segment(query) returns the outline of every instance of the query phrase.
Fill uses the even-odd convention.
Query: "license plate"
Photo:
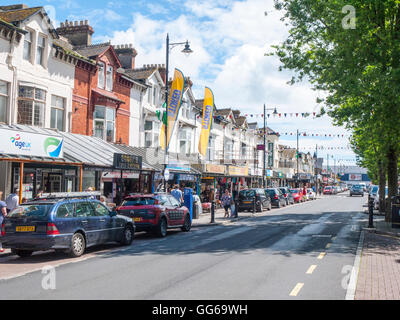
[[[137,222],[141,222],[142,220],[142,218],[138,217],[132,219],[134,220],[132,221]]]
[[[19,226],[21,227],[16,227],[16,232],[34,232],[35,230],[35,226]]]
[[[243,201],[244,204],[248,204],[252,203],[252,201]]]

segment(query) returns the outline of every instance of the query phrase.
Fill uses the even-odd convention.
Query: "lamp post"
[[[273,114],[277,114],[278,113],[276,108],[271,108],[267,109],[265,103],[264,105],[264,141],[263,160],[263,188],[267,187],[266,186],[266,147],[266,127],[267,123],[266,118],[266,111],[272,110],[274,111]]]
[[[167,181],[166,176],[168,161],[168,111],[169,87],[168,82],[169,76],[168,78],[169,68],[169,54],[172,49],[177,46],[186,45],[182,51],[187,56],[193,52],[191,49],[188,41],[184,42],[174,43],[169,43],[169,34],[167,34],[166,41],[166,78],[165,76],[166,81],[165,86],[166,84],[165,99],[165,120],[163,119],[165,126],[165,148],[164,171],[163,175],[164,183],[164,191],[167,192]]]

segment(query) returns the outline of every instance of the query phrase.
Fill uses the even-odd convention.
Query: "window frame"
[[[33,54],[33,47],[34,41],[33,43],[34,35],[35,35],[34,31],[27,28],[26,30],[27,32],[24,36],[23,55],[23,60],[27,61],[32,63]],[[27,42],[29,45],[29,55],[28,57],[24,56],[26,55],[26,46]],[[27,34],[28,35],[30,36],[30,39],[29,42],[26,38]]]
[[[109,65],[106,65],[105,72],[105,89],[110,92],[113,91],[113,78],[114,70],[113,66]]]
[[[47,37],[44,35],[39,33],[37,37],[36,51],[36,55],[35,59],[36,64],[43,66],[45,65],[45,58],[47,42]],[[40,57],[40,61],[38,61],[39,53],[39,49],[43,49],[42,50]],[[43,44],[40,44],[40,39],[44,40],[43,41]]]
[[[0,83],[2,83],[4,84],[6,89],[6,93],[4,93],[0,92],[0,99],[4,98],[5,103],[4,104],[4,121],[2,121],[2,115],[0,112],[0,123],[7,123],[8,111],[9,95],[10,85],[8,82],[1,80],[0,79]]]
[[[19,85],[18,87],[17,110],[17,124],[22,124],[34,126],[39,127],[45,127],[45,116],[47,96],[47,91],[36,87],[31,86]],[[21,122],[20,117],[20,103],[31,103],[31,123]],[[32,93],[32,97],[26,97],[20,96],[21,87],[33,89]],[[39,122],[37,125],[35,122],[35,115],[39,105],[41,112]],[[43,91],[44,95],[44,100],[37,98],[37,91]]]
[[[103,89],[105,89],[106,83],[106,65],[104,62],[100,61],[98,63],[99,68],[98,69],[98,85],[97,83],[98,88]],[[102,85],[100,82],[101,78],[102,80]]]
[[[96,137],[100,138],[105,141],[110,142],[115,142],[116,130],[116,110],[113,108],[100,105],[95,105],[95,109],[93,113],[93,135]],[[94,133],[96,133],[96,123],[102,123],[103,125],[102,135],[103,136],[99,137]],[[104,118],[97,118],[95,117],[96,109],[99,108],[103,108],[104,110]],[[111,141],[108,140],[108,136],[107,134],[108,130],[108,126],[106,126],[110,123],[112,123],[112,129],[113,127]],[[109,111],[112,110],[113,114],[113,118],[112,120],[108,119],[108,115],[107,111]]]
[[[57,129],[61,131],[64,131],[65,129],[65,112],[66,102],[66,98],[59,96],[55,95],[51,95],[51,99],[50,116],[50,128],[53,129]],[[56,110],[56,116],[57,114],[58,115],[58,111],[61,111],[62,112],[62,116],[61,120],[62,120],[61,128],[62,129],[58,128],[58,123],[59,117],[57,116],[56,119],[56,124],[54,128],[52,125],[52,116],[53,110]],[[62,100],[63,104],[63,107],[61,108],[56,105],[56,104],[57,103],[53,104],[53,98],[57,99],[57,98]]]

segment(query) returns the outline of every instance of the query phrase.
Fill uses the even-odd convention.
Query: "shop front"
[[[251,177],[249,177],[249,171],[248,166],[242,167],[240,167],[228,165],[227,172],[228,183],[230,187],[230,191],[233,197],[236,199],[240,190],[247,188],[251,186]]]
[[[2,143],[0,147],[0,191],[3,191],[5,198],[9,193],[18,191],[20,202],[24,199],[32,199],[41,191],[45,193],[64,192],[78,191],[81,186],[81,181],[79,177],[82,170],[82,163],[68,157],[64,152],[64,140],[62,136],[50,130],[27,126],[20,125],[16,126],[6,126],[0,125],[0,139]]]
[[[225,184],[224,180],[226,180],[225,175],[226,167],[223,165],[207,164],[202,165],[202,174],[200,188],[200,192],[201,198],[203,202],[210,202],[205,198],[207,198],[210,190],[214,189],[217,194],[216,197],[219,199],[221,195],[225,188],[223,188]]]
[[[201,173],[192,167],[188,164],[176,163],[170,163],[166,166],[169,171],[169,178],[167,182],[167,190],[170,190],[174,185],[178,185],[180,189],[189,188],[193,189],[193,192],[198,194],[200,187],[200,181]],[[161,174],[160,177],[161,179]]]

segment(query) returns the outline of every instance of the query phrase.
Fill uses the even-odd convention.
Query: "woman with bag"
[[[229,209],[231,206],[232,198],[228,190],[229,189],[226,189],[224,194],[222,195],[221,200],[222,205],[225,211],[224,219],[225,218],[229,218]]]

